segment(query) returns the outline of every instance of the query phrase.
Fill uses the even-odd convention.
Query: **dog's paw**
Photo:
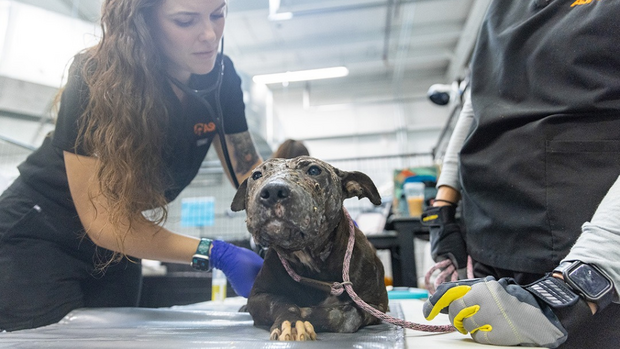
[[[279,328],[274,328],[271,332],[270,336],[270,340],[287,341],[305,341],[316,340],[317,337],[313,326],[310,322],[306,321],[296,321],[294,327],[290,321],[284,321]]]

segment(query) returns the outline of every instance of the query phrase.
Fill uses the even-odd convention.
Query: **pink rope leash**
[[[452,332],[456,329],[451,325],[427,325],[415,323],[393,317],[376,309],[368,304],[357,295],[353,290],[352,283],[349,278],[350,261],[352,256],[353,248],[355,241],[355,227],[353,221],[345,208],[343,209],[349,225],[349,236],[343,264],[343,282],[339,283],[335,282],[331,284],[331,294],[337,296],[343,294],[343,287],[350,297],[360,308],[381,320],[388,323],[409,329],[427,332]],[[287,272],[295,281],[299,282],[304,279],[296,274],[285,259],[279,256],[282,263]]]
[[[459,276],[455,266],[450,259],[446,259],[437,263],[430,268],[425,275],[424,282],[425,280],[425,285],[431,295],[435,293],[437,287],[442,283],[447,281],[449,276],[451,282],[457,281]],[[473,262],[471,256],[468,256],[467,271],[467,278],[471,279],[474,278],[473,271]],[[430,279],[432,275],[436,270],[440,270],[440,272],[435,280],[433,284],[431,284]]]

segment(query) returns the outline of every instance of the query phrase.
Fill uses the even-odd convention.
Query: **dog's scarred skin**
[[[366,325],[376,324],[381,321],[357,307],[345,291],[339,296],[334,296],[325,291],[296,282],[287,273],[278,257],[278,253],[287,260],[297,274],[304,277],[327,282],[342,282],[343,262],[349,236],[349,225],[343,209],[343,201],[349,197],[368,198],[374,205],[379,205],[381,200],[376,188],[368,176],[362,173],[341,171],[322,161],[311,157],[304,156],[293,159],[270,159],[255,169],[250,177],[242,183],[233,200],[231,207],[233,211],[247,210],[247,226],[255,241],[268,248],[263,267],[256,278],[247,306],[256,326],[270,326],[270,339],[287,340],[315,340],[317,332],[354,332]],[[383,312],[389,308],[382,264],[376,255],[375,250],[360,230],[355,227],[355,243],[350,266],[350,279],[354,290],[366,303]]]

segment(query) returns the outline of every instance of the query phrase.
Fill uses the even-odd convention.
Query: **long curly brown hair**
[[[163,0],[105,0],[102,6],[101,28],[103,34],[99,43],[86,51],[87,57],[82,72],[90,92],[89,101],[80,123],[80,141],[88,153],[98,159],[96,173],[101,193],[107,206],[110,223],[119,228],[127,219],[129,224],[124,233],[119,232],[117,236],[121,250],[124,237],[135,221],[148,219],[157,224],[163,223],[167,217],[165,191],[168,178],[164,175],[162,155],[168,116],[164,95],[165,68],[150,25],[155,7]],[[146,218],[141,212],[157,207],[156,213]]]

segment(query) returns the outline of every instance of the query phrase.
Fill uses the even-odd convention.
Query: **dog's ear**
[[[358,199],[366,197],[375,205],[381,205],[381,198],[376,187],[370,178],[365,173],[354,171],[350,172],[338,170],[337,172],[340,177],[345,198],[358,197]]]
[[[246,207],[246,201],[247,181],[247,177],[241,184],[237,190],[237,191],[235,195],[231,204],[231,210],[235,212],[244,210]]]

